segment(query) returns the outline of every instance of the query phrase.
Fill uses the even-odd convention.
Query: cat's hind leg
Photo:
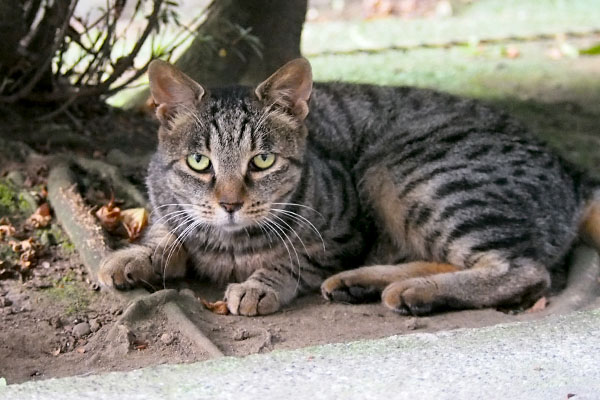
[[[506,261],[494,254],[490,254],[481,258],[473,268],[449,273],[445,273],[399,281],[392,283],[386,287],[382,294],[382,301],[385,306],[401,314],[423,315],[440,309],[475,308],[494,307],[504,305],[513,305],[535,300],[541,296],[550,284],[550,276],[546,268],[531,261],[514,262]]]
[[[321,286],[321,292],[326,299],[340,302],[353,303],[371,302],[380,300],[383,289],[392,283],[418,277],[424,277],[433,275],[458,271],[458,268],[449,264],[429,262],[412,262],[396,265],[383,265],[367,266],[342,272],[332,276],[324,281]]]

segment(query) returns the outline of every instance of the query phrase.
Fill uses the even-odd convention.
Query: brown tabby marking
[[[600,249],[600,201],[596,200],[593,201],[586,207],[580,228],[580,233],[583,239],[591,245],[595,247]]]

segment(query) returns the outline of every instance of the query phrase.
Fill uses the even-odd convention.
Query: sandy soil
[[[84,309],[72,311],[68,301],[58,300],[44,289],[27,288],[18,282],[4,282],[0,286],[2,298],[11,300],[11,306],[0,308],[0,375],[10,383],[64,376],[81,375],[118,370],[129,370],[157,364],[189,362],[209,359],[208,353],[197,350],[180,330],[167,319],[161,307],[151,315],[115,336],[110,334],[125,306],[123,300],[109,293],[87,289],[83,281],[73,282],[79,289],[84,290],[89,301]],[[275,315],[253,318],[214,314],[206,309],[198,302],[187,310],[193,321],[227,356],[240,356],[284,349],[291,349],[313,345],[384,337],[392,335],[466,328],[533,319],[539,316],[534,313],[508,313],[490,309],[454,312],[419,318],[403,317],[385,309],[378,304],[351,305],[328,303],[316,293],[301,298]],[[196,284],[193,289],[197,296],[213,300],[221,298],[222,289]],[[78,324],[86,324],[94,330],[79,330]]]

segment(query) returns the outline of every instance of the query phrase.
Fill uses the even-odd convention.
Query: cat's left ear
[[[305,119],[309,112],[308,103],[312,89],[312,73],[310,64],[305,58],[298,58],[287,63],[273,74],[256,88],[255,93],[259,100],[263,101],[269,104],[275,104],[281,106],[301,120]]]
[[[153,60],[148,67],[151,94],[157,106],[156,114],[161,123],[165,123],[173,114],[177,107],[194,107],[201,99],[205,92],[202,86],[172,65],[162,60]]]

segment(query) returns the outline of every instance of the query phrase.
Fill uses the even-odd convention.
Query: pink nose
[[[234,203],[220,202],[219,205],[229,213],[231,214],[238,210],[242,207],[243,203],[240,202]]]

